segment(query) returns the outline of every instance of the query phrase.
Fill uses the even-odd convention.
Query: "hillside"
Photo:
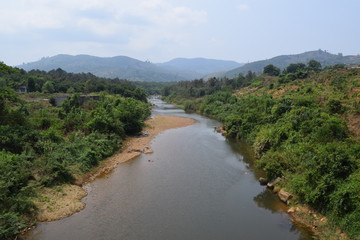
[[[139,81],[154,81],[158,82],[171,81],[187,80],[188,78],[175,74],[170,71],[161,68],[151,63],[139,61],[139,60],[124,56],[120,56],[105,58],[86,55],[78,55],[74,56],[61,54],[53,57],[42,58],[41,60],[34,62],[21,65],[18,67],[28,71],[33,69],[37,69],[47,71],[60,68],[68,72],[78,73],[85,72],[85,73],[89,72],[99,77],[114,78],[118,78]]]
[[[319,61],[323,67],[336,64],[360,64],[360,56],[343,56],[340,54],[335,55],[321,50],[311,51],[299,54],[291,55],[284,55],[275,57],[270,59],[258,61],[246,64],[242,66],[229,71],[222,75],[222,77],[234,77],[240,74],[240,73],[245,74],[249,71],[256,72],[262,72],[263,68],[267,65],[272,64],[282,69],[292,63],[306,63],[313,59]]]
[[[314,71],[308,65],[301,74],[285,73],[277,77],[269,76],[264,74],[257,76],[249,74],[245,77],[241,75],[233,79],[211,79],[207,82],[199,80],[188,82],[181,82],[166,88],[165,100],[181,105],[188,112],[195,111],[223,122],[224,133],[229,137],[245,140],[252,145],[256,157],[255,164],[266,172],[269,180],[282,179],[278,191],[282,188],[291,193],[294,198],[287,202],[290,214],[298,221],[311,227],[321,239],[359,239],[360,235],[360,129],[360,69],[343,68],[336,66]]]
[[[190,79],[200,78],[206,75],[215,73],[216,72],[228,71],[235,68],[239,67],[243,65],[234,61],[217,60],[213,59],[199,58],[176,58],[172,60],[164,63],[157,63],[157,65],[167,70],[176,72],[181,75],[185,76],[189,76]]]

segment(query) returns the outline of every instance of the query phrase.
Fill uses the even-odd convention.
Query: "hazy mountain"
[[[116,77],[130,80],[153,81],[169,81],[190,80],[190,79],[167,70],[148,62],[141,61],[125,56],[121,56],[105,58],[86,55],[80,55],[74,56],[61,54],[53,57],[42,58],[41,60],[34,62],[21,65],[18,67],[28,71],[33,69],[37,69],[47,71],[54,69],[60,68],[68,72],[78,73],[83,72],[89,72],[99,77],[116,78]]]
[[[51,57],[47,57],[35,62],[28,63],[18,66],[18,67],[28,71],[34,69],[49,71],[55,69],[60,68],[66,71],[75,73],[88,72],[100,77],[114,78],[118,77],[123,79],[145,81],[155,81],[159,82],[164,81],[172,81],[191,80],[202,77],[207,74],[220,71],[226,71],[242,65],[233,61],[226,61],[200,58],[190,59],[178,58],[165,63],[153,64],[149,62],[145,62],[125,56],[107,57],[98,57],[86,55],[78,55],[74,56],[70,55],[61,54]]]
[[[236,76],[241,73],[245,74],[249,71],[258,72],[262,72],[264,67],[269,64],[272,64],[283,69],[292,63],[306,63],[313,59],[319,61],[323,67],[340,63],[345,64],[360,64],[360,56],[344,56],[341,54],[333,54],[320,50],[315,51],[311,51],[299,54],[291,55],[285,55],[279,56],[266,60],[258,61],[246,64],[242,66],[229,71],[222,75],[223,78],[225,76],[230,78]]]
[[[269,64],[272,64],[283,69],[291,63],[306,63],[312,59],[319,61],[324,66],[333,65],[338,63],[351,64],[360,64],[360,56],[344,56],[341,54],[333,54],[320,50],[317,51],[312,51],[294,55],[284,55],[275,57],[267,60],[257,61],[243,65],[233,61],[228,61],[200,58],[187,59],[185,58],[177,58],[168,62],[153,64],[149,62],[145,62],[125,56],[110,57],[106,58],[84,55],[70,56],[72,55],[57,55],[53,57],[47,57],[35,62],[24,64],[17,67],[27,70],[38,69],[48,71],[55,69],[60,68],[68,72],[80,73],[81,72],[89,72],[100,77],[114,78],[118,77],[123,79],[145,81],[171,81],[192,80],[197,78],[222,77],[234,77],[241,73],[245,74],[249,71],[258,72],[262,72],[264,67]]]
[[[235,68],[239,67],[243,65],[234,61],[217,60],[213,59],[199,58],[176,58],[172,60],[164,63],[157,63],[157,65],[170,71],[176,72],[180,75],[187,76],[191,79],[200,78],[206,75],[217,72],[228,71]]]

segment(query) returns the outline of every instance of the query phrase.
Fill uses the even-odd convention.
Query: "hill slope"
[[[202,58],[176,58],[172,60],[164,63],[158,63],[157,65],[166,69],[170,71],[173,71],[184,76],[188,76],[191,79],[200,78],[206,75],[211,74],[217,72],[228,71],[235,68],[239,67],[243,65],[234,61],[219,60]]]
[[[182,106],[187,111],[197,111],[204,115],[220,120],[224,123],[223,131],[230,137],[244,139],[251,143],[256,156],[255,165],[266,171],[269,180],[282,178],[281,187],[294,194],[294,198],[287,202],[293,209],[291,216],[310,227],[319,235],[319,239],[359,239],[360,233],[360,128],[360,68],[329,68],[318,72],[306,69],[306,74],[300,75],[295,79],[289,78],[290,73],[277,77],[265,75],[255,76],[251,74],[247,77],[239,76],[233,79],[212,79],[207,82],[201,81],[183,82],[166,88],[166,100]],[[344,232],[335,229],[334,225],[339,226]],[[311,207],[311,212],[308,207],[297,205],[304,204]]]
[[[100,77],[113,78],[121,78],[130,80],[153,81],[161,82],[162,81],[172,81],[187,80],[187,78],[173,73],[172,72],[161,68],[149,62],[143,62],[129,57],[123,56],[104,58],[86,55],[78,55],[74,56],[61,54],[53,57],[43,58],[38,61],[21,65],[18,67],[28,71],[34,69],[49,71],[55,69],[60,68],[66,71],[75,73],[88,72]]]
[[[320,50],[315,51],[311,51],[299,54],[291,55],[284,55],[275,57],[267,60],[263,60],[250,63],[246,64],[242,66],[229,71],[222,75],[222,77],[234,77],[240,74],[240,73],[245,74],[249,71],[258,72],[262,72],[264,67],[269,64],[272,64],[278,67],[283,68],[287,66],[292,63],[306,63],[313,59],[318,61],[324,66],[322,67],[341,63],[344,64],[360,64],[360,56],[343,56],[340,54],[336,55]]]

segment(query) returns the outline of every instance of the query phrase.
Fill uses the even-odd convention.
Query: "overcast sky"
[[[9,65],[15,65],[35,61],[41,58],[58,54],[86,54],[105,57],[123,55],[153,62],[164,62],[177,57],[201,57],[237,61],[242,63],[270,58],[278,55],[302,53],[306,51],[322,49],[336,54],[341,52],[345,55],[356,55],[360,53],[360,0],[354,0],[13,0],[2,2],[0,10],[0,60]]]

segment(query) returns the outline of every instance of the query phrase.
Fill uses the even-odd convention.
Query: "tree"
[[[306,69],[306,65],[302,63],[298,63],[294,64],[290,64],[285,70],[285,73],[296,73],[298,71],[304,70]]]
[[[344,112],[345,110],[343,106],[340,101],[335,99],[331,99],[327,104],[327,106],[326,106],[328,111],[332,114],[340,114]]]
[[[53,106],[56,106],[56,101],[54,97],[55,96],[51,96],[49,99],[49,103]]]
[[[308,70],[311,71],[320,72],[322,68],[322,67],[321,63],[315,60],[310,60],[307,65]]]
[[[6,79],[0,77],[0,88],[6,87],[7,85]]]
[[[52,81],[48,81],[46,82],[45,82],[42,88],[42,92],[45,93],[53,93],[55,90],[54,85]]]
[[[249,72],[245,75],[245,79],[249,81],[250,81],[256,78],[256,73],[251,71],[247,71]]]
[[[277,67],[271,64],[270,64],[266,66],[265,65],[263,72],[263,73],[268,75],[271,76],[279,76],[280,72],[280,69]]]
[[[35,82],[33,78],[29,78],[27,82],[27,88],[28,92],[34,92],[36,91],[36,87]]]

